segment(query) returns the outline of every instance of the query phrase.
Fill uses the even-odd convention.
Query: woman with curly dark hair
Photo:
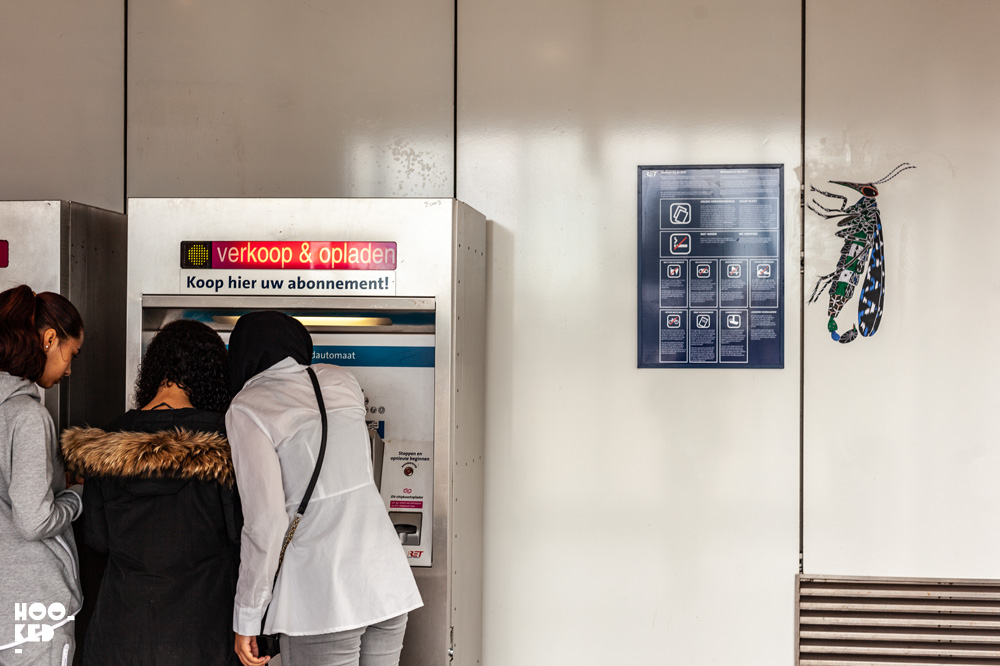
[[[90,547],[109,554],[108,564],[83,646],[84,666],[210,666],[235,664],[231,620],[238,567],[238,542],[242,521],[235,492],[231,458],[224,432],[224,412],[228,404],[226,348],[218,335],[203,323],[180,319],[165,326],[148,345],[136,384],[136,408],[121,416],[109,430],[72,428],[63,437],[63,449],[69,471],[84,476],[85,538]]]
[[[226,350],[223,343],[216,333],[203,324],[190,320],[177,320],[164,327],[150,343],[145,353],[135,387],[135,404],[137,408],[154,402],[160,393],[184,394],[184,398],[195,408],[223,414],[229,405]]]

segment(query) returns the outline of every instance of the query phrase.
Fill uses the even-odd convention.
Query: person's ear
[[[58,339],[58,335],[55,329],[49,328],[42,333],[42,343],[43,349],[47,352],[51,346],[55,344]]]

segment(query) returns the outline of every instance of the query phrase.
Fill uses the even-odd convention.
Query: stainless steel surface
[[[123,397],[125,313],[124,302],[126,263],[126,220],[121,214],[75,203],[59,201],[0,202],[0,240],[9,240],[10,265],[0,269],[0,291],[24,282],[37,292],[52,291],[67,297],[78,309],[84,321],[85,337],[83,352],[74,362],[72,376],[44,393],[44,400],[58,428],[86,424],[103,425],[119,413]]]
[[[122,214],[71,202],[65,205],[68,218],[64,227],[64,294],[78,309],[84,321],[85,337],[84,350],[75,361],[72,376],[64,381],[60,402],[61,422],[64,426],[89,425],[104,427],[119,415],[124,396],[123,379],[125,372],[125,290],[127,270],[127,221]]]
[[[451,414],[454,430],[450,455],[451,464],[450,537],[453,544],[449,569],[451,576],[452,635],[449,655],[459,666],[476,666],[482,662],[483,598],[485,452],[486,396],[486,282],[474,277],[486,274],[486,230],[483,224],[460,223],[452,258],[456,267],[453,283],[454,295],[455,338],[454,389]],[[460,209],[458,215],[470,215],[469,209]]]
[[[454,0],[426,0],[416,3],[381,0],[341,3],[289,0],[279,3],[247,3],[235,0],[165,2],[129,1],[128,135],[128,196],[273,196],[290,197],[453,196],[453,66]]]
[[[25,200],[74,200],[120,212],[124,210],[124,163],[125,89],[124,16],[126,3],[119,0],[45,0],[41,2],[3,2],[0,11],[0,147],[4,158],[0,162],[0,199]]]
[[[185,309],[252,309],[372,311],[391,317],[393,311],[434,311],[434,375],[432,567],[413,569],[426,606],[410,614],[402,665],[445,664],[452,644],[461,646],[454,663],[473,665],[481,661],[482,613],[482,468],[484,395],[485,219],[460,202],[446,199],[410,200],[138,199],[130,201],[130,250],[128,292],[129,371],[134,375],[141,351],[143,330]],[[395,275],[396,296],[383,298],[178,295],[181,280],[177,250],[182,240],[347,240],[396,241],[400,258]],[[421,540],[428,527],[421,524]]]
[[[9,264],[7,268],[0,268],[0,291],[22,284],[27,284],[36,292],[48,291],[62,293],[62,261],[63,201],[1,201],[0,206],[0,239],[9,241]],[[60,423],[59,410],[59,387],[43,391],[43,401],[56,423]]]
[[[22,283],[30,285],[35,291],[47,291],[60,292],[60,278],[59,261],[62,224],[63,201],[0,201],[0,239],[9,240],[9,267],[0,269],[0,292]]]

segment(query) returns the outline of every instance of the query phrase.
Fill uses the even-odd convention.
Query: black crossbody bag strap
[[[318,480],[318,477],[324,461],[327,443],[328,421],[325,406],[317,376],[311,367],[306,368],[315,392],[321,418],[321,444],[314,470],[308,486],[294,518],[287,529],[280,553],[278,566],[272,584],[272,594],[276,584],[286,550],[307,507]],[[264,634],[264,626],[269,608],[270,602],[262,617],[260,633]]]
[[[304,513],[309,502],[317,482],[318,478],[324,459],[327,445],[328,423],[325,405],[318,380],[315,373],[311,367],[306,367],[314,389],[320,413],[322,429],[321,438],[321,444],[313,474],[296,514],[300,516]]]

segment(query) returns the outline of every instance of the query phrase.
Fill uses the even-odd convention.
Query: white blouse
[[[249,380],[232,402],[225,419],[245,521],[242,533],[241,560],[234,610],[234,631],[244,635],[260,634],[262,614],[270,601],[264,632],[303,635],[330,633],[369,625],[421,607],[422,601],[396,533],[374,483],[362,392],[356,378],[345,368],[323,364],[313,365],[321,386],[328,416],[328,442],[322,470],[306,511],[285,554],[272,599],[272,584],[284,535],[310,481],[320,446],[321,425],[315,393],[305,367],[289,357]]]

